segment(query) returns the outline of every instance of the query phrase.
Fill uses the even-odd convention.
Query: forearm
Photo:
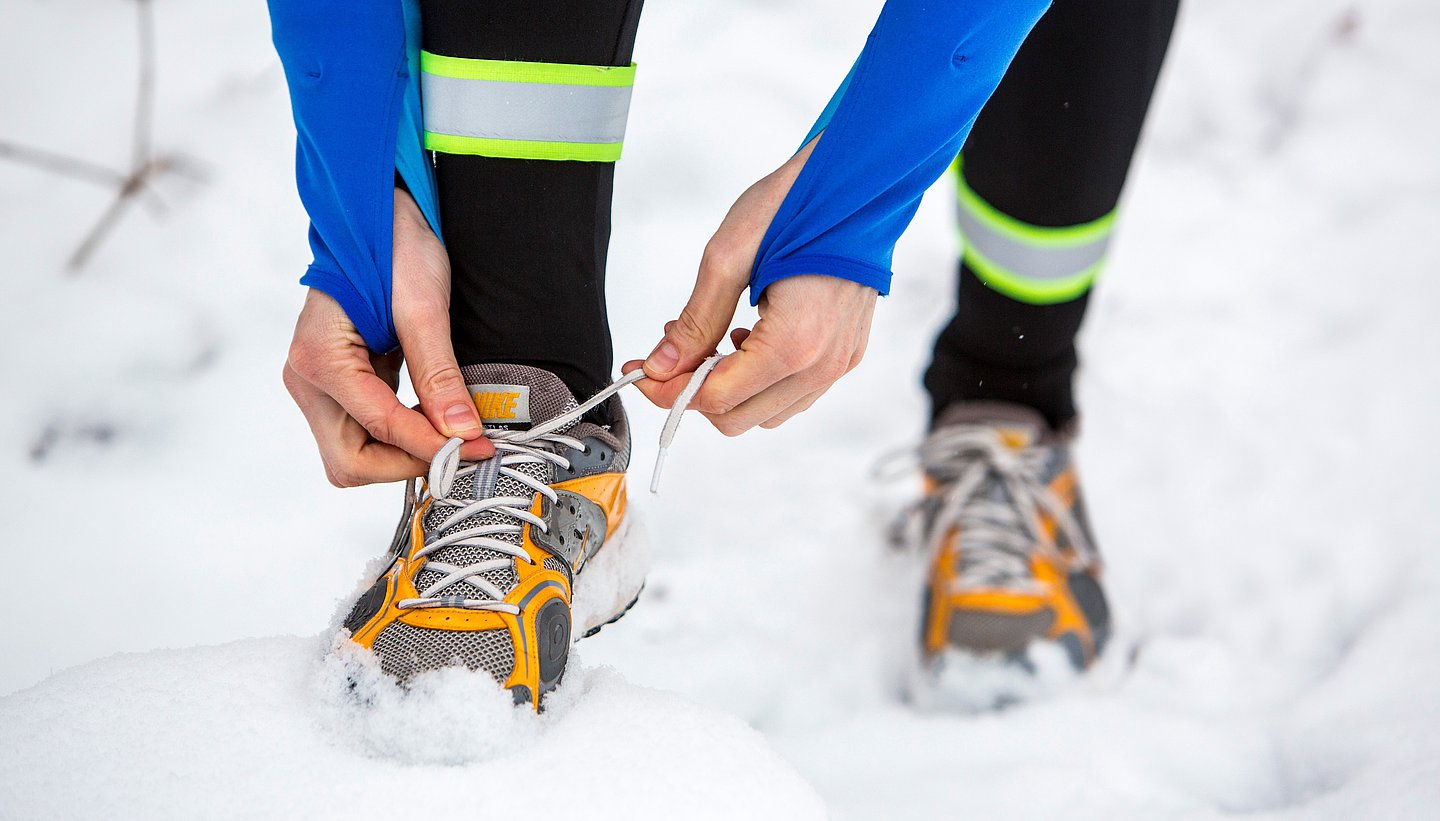
[[[820,138],[762,240],[751,276],[751,300],[756,302],[767,285],[786,276],[821,273],[855,281],[888,293],[893,246],[909,223],[925,190],[943,173],[958,152],[985,101],[990,97],[1025,37],[1049,5],[1048,0],[934,2],[930,0],[889,0],[848,78],[807,139]]]
[[[396,131],[405,89],[405,27],[400,5],[373,1],[337,3],[319,0],[269,0],[273,40],[284,67],[297,132],[296,173],[299,195],[311,221],[310,244],[315,258],[301,281],[334,297],[371,349],[383,353],[398,345],[391,314],[392,221]]]

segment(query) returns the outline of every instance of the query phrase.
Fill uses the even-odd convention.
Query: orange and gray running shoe
[[[928,491],[913,513],[915,534],[928,551],[929,567],[923,605],[921,637],[923,674],[932,682],[962,678],[971,691],[963,700],[986,708],[1027,697],[1043,659],[1063,659],[1060,665],[1078,671],[1091,666],[1103,648],[1109,631],[1109,612],[1100,582],[1101,565],[1086,520],[1070,452],[1072,433],[1052,431],[1038,413],[1021,405],[976,402],[956,404],[942,413],[919,452]]]
[[[374,652],[383,671],[404,683],[426,671],[455,666],[486,671],[521,703],[538,708],[544,695],[557,685],[565,669],[572,637],[584,637],[623,615],[638,597],[644,576],[643,562],[626,543],[626,472],[630,456],[630,432],[617,390],[635,378],[620,381],[579,405],[559,377],[539,368],[511,365],[477,365],[462,369],[497,455],[475,464],[458,460],[460,440],[452,439],[434,458],[428,477],[408,484],[405,513],[391,548],[389,564],[354,604],[343,624],[354,642]]]

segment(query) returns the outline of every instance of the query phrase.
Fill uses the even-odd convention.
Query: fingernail
[[[469,406],[462,404],[456,404],[447,409],[444,415],[444,420],[454,434],[458,435],[473,432],[478,427],[473,406]]]
[[[666,339],[659,344],[647,360],[646,364],[657,373],[667,373],[674,369],[678,363],[679,351],[673,343]]]

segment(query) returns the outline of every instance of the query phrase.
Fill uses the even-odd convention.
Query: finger
[[[435,429],[446,436],[473,440],[481,437],[483,430],[478,413],[456,360],[451,340],[448,308],[441,300],[435,299],[410,307],[404,320],[396,323],[397,331],[414,387],[424,414]]]
[[[720,432],[728,436],[737,436],[766,421],[800,401],[809,393],[815,390],[813,375],[803,373],[788,376],[724,413],[702,412]],[[709,386],[708,380],[701,393]]]
[[[317,443],[327,476],[335,486],[345,487],[377,482],[397,481],[421,475],[427,468],[425,463],[396,447],[373,441],[367,432],[330,396],[294,371],[287,363],[284,376],[285,383],[310,428]]]
[[[807,410],[822,396],[830,389],[826,387],[812,392],[791,405],[765,422],[760,423],[760,427],[766,429],[775,429],[791,418]]]
[[[465,461],[477,461],[489,458],[494,455],[494,446],[491,440],[482,436],[477,439],[464,442],[461,446],[460,453],[460,458]],[[420,411],[419,405],[412,406],[412,410]]]
[[[693,373],[679,375],[664,382],[647,379],[639,381],[633,384],[648,399],[658,407],[667,409],[673,407],[674,403],[693,377]]]
[[[716,415],[725,414],[784,379],[807,369],[816,357],[796,344],[792,335],[780,340],[771,339],[778,335],[770,329],[778,326],[762,317],[753,330],[744,335],[741,346],[716,366],[696,396],[692,406],[701,411]],[[808,385],[806,391],[815,389],[819,385]]]
[[[743,274],[732,259],[717,252],[707,250],[691,296],[677,319],[665,325],[665,335],[645,361],[645,370],[649,377],[662,381],[683,373],[692,372],[702,360],[713,353],[729,327],[742,293],[748,282],[748,262]]]
[[[396,482],[423,476],[428,472],[429,465],[398,448],[384,443],[368,441],[357,455],[352,475],[357,479],[350,485],[340,484],[341,487],[365,484]]]
[[[632,384],[649,400],[658,407],[667,409],[673,406],[675,400],[689,382],[691,375],[683,374],[663,382],[645,378]],[[644,360],[629,360],[621,366],[621,374],[628,374],[644,366]]]
[[[346,416],[341,423],[340,443],[336,459],[326,459],[327,473],[333,484],[343,487],[398,481],[425,475],[430,465],[395,446],[376,441],[352,418]]]
[[[675,400],[688,384],[689,379],[687,374],[682,374],[667,381],[644,380],[634,383],[639,391],[659,407],[666,408],[672,407]],[[736,328],[729,333],[733,344],[738,350],[751,333],[750,329]],[[627,374],[644,366],[646,360],[629,360],[620,367],[621,374]]]
[[[317,389],[331,397],[376,440],[396,446],[419,459],[429,461],[446,440],[422,414],[404,406],[382,380],[371,372],[348,364],[326,371],[312,383]]]

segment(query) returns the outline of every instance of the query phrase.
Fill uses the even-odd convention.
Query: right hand
[[[467,440],[460,457],[471,461],[494,455],[453,353],[449,321],[450,271],[448,257],[409,195],[397,188],[395,202],[392,307],[402,350],[377,356],[367,346],[336,300],[312,288],[302,308],[284,369],[283,382],[304,415],[318,445],[328,480],[339,488],[422,476],[435,453],[452,436]],[[399,367],[406,360],[420,403],[420,411],[404,407],[397,398]]]
[[[730,334],[737,351],[720,362],[689,405],[706,416],[719,431],[732,437],[754,427],[775,428],[810,407],[836,381],[858,365],[866,349],[877,296],[875,289],[837,277],[811,274],[784,278],[766,287],[758,303],[760,319],[752,329],[736,328]],[[749,188],[736,202],[707,246],[692,295],[677,319],[666,324],[661,342],[646,360],[625,363],[624,373],[643,366],[648,379],[636,383],[639,389],[660,407],[671,407],[701,361],[715,351],[733,318],[763,238],[816,144],[813,140],[778,169]]]

